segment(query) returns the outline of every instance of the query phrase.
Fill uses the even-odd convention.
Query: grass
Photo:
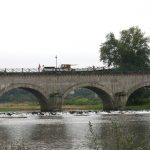
[[[98,99],[94,99],[80,98],[81,99],[70,100],[66,100],[64,101],[63,110],[99,110],[103,109],[103,106],[102,102]]]
[[[92,99],[84,98],[80,98],[78,99],[74,99],[70,100],[69,98],[69,100],[65,100],[64,105],[97,105],[101,103],[103,103],[98,99]]]
[[[14,111],[26,111],[24,110],[28,111],[32,111],[30,110],[35,111],[40,110],[40,105],[36,103],[30,102],[20,102],[18,103],[14,102],[11,102],[7,103],[0,103],[0,110],[1,112]]]
[[[93,124],[89,121],[89,130],[91,135],[89,139],[91,141],[90,148],[90,149],[99,150],[103,149],[106,150],[114,149],[114,145],[116,150],[150,150],[150,145],[149,140],[150,142],[150,136],[149,134],[142,139],[142,140],[137,143],[137,136],[134,132],[130,131],[130,132],[126,129],[123,122],[125,121],[123,120],[120,122],[113,122],[112,120],[109,133],[111,135],[109,139],[109,141],[105,141],[105,140],[100,142],[99,137],[96,132],[93,128]],[[110,143],[113,143],[113,145],[108,144]]]
[[[150,110],[150,103],[146,103],[148,104],[138,105],[133,106],[135,105],[127,106],[126,105],[126,109],[129,110]]]
[[[0,145],[0,150],[31,150],[31,148],[29,148],[23,144],[20,145],[20,144],[16,145],[9,145],[11,146]]]
[[[62,105],[62,110],[94,110],[102,110],[103,108],[103,102],[101,100],[97,99],[90,99],[84,98],[81,98],[77,99],[73,99],[65,100],[63,106]],[[40,105],[38,103],[34,102],[11,102],[7,103],[0,103],[0,112],[17,111],[40,111]],[[126,110],[150,110],[150,103],[147,103],[142,105],[138,105],[132,106],[134,105],[128,106],[126,106]]]
[[[103,108],[103,105],[101,101],[96,99],[92,99],[80,98],[82,99],[71,100],[67,100],[65,101],[62,109],[65,110],[99,110]],[[7,103],[0,103],[0,112],[21,111],[39,111],[40,109],[40,105],[34,102],[11,102]]]
[[[71,100],[67,100],[65,101],[63,106],[63,110],[102,110],[103,108],[103,102],[98,99],[92,99],[82,98],[78,98],[80,99]],[[150,110],[150,103],[146,103],[141,105],[136,105],[126,106],[126,110]]]
[[[103,109],[103,105],[80,105],[82,106],[76,105],[65,105],[61,108],[64,110],[99,110]]]

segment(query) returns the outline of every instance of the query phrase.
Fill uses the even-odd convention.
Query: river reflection
[[[119,124],[119,131],[121,129],[121,134],[119,138],[123,135],[133,137],[132,142],[132,147],[138,147],[142,144],[147,145],[150,139],[150,112],[143,113],[139,112],[134,113],[132,112],[126,113],[124,114],[116,112],[108,113],[100,112],[98,113],[72,114],[66,113],[61,113],[54,115],[40,115],[25,114],[26,118],[22,118],[10,117],[6,119],[7,115],[0,119],[0,144],[10,146],[8,145],[17,144],[19,145],[24,144],[29,148],[37,150],[37,149],[42,150],[49,150],[53,149],[60,150],[73,149],[71,150],[78,149],[86,150],[89,149],[94,149],[94,145],[93,136],[89,129],[89,120],[92,124],[92,129],[96,137],[96,141],[99,146],[99,149],[110,150],[118,150],[118,130],[114,129],[114,125]],[[131,149],[131,147],[128,148]]]

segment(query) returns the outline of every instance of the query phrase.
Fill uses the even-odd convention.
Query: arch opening
[[[8,90],[1,95],[0,100],[0,111],[42,111],[46,109],[47,107],[47,101],[45,97],[38,91],[34,89],[25,87],[17,87]]]
[[[136,87],[133,91],[132,89],[128,95],[127,101],[126,104],[126,109],[141,110],[150,110],[150,86],[138,86],[140,87]]]
[[[64,109],[66,104],[78,105],[77,109],[80,108],[78,109],[98,110],[102,109],[103,110],[112,110],[113,108],[113,102],[112,98],[108,93],[101,89],[95,86],[76,86],[78,87],[73,87],[68,90],[67,91],[64,95],[64,100],[63,105]]]

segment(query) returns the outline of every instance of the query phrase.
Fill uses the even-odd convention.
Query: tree
[[[145,33],[144,33],[137,27],[132,27],[126,30],[122,30],[120,33],[120,38],[118,39],[116,39],[114,34],[113,33],[109,33],[106,37],[106,41],[100,45],[100,61],[103,61],[108,67],[112,67],[124,69],[128,70],[137,69],[139,70],[144,69],[149,67],[150,63],[150,58],[149,60],[150,53],[150,49],[149,45],[150,39],[149,37],[145,37]]]

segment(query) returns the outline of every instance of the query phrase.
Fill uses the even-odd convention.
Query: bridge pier
[[[53,94],[52,93],[49,97],[47,109],[49,109],[44,111],[61,111],[62,107],[62,96],[57,93]]]
[[[114,97],[115,97],[114,109],[117,110],[125,110],[127,100],[127,96],[125,92],[120,92],[116,93]]]

